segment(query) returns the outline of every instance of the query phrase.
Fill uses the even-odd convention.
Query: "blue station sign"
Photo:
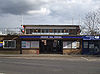
[[[100,40],[100,36],[83,36],[83,40]]]
[[[20,38],[82,38],[82,36],[20,36]]]
[[[62,38],[82,38],[82,36],[62,36]]]
[[[20,36],[20,38],[40,38],[40,36]]]

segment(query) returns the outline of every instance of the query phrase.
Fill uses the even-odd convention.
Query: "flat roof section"
[[[28,27],[79,27],[81,25],[23,25],[21,26]]]

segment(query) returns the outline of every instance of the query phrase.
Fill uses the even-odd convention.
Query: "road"
[[[13,57],[14,58],[8,57],[0,57],[0,74],[100,74],[100,58],[95,58],[97,59],[93,58],[77,57],[72,57],[66,58],[68,57],[60,58],[62,57],[58,58],[48,57],[43,58],[39,57],[40,58],[34,57],[24,57],[20,58],[19,56],[19,58]]]

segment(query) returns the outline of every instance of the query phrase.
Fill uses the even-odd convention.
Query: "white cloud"
[[[39,14],[46,15],[50,14],[50,10],[46,8],[42,8],[39,10],[33,10],[26,12],[29,14]]]
[[[83,16],[87,13],[92,10],[98,9],[100,6],[100,0],[7,0],[7,2],[4,0],[0,0],[0,9],[1,7],[0,12],[1,13],[0,16],[0,26],[1,28],[1,24],[8,25],[8,27],[12,27],[13,24],[15,26],[21,24],[19,23],[15,23],[17,22],[15,21],[19,19],[15,19],[14,20],[12,19],[18,17],[17,16],[18,14],[20,17],[22,12],[24,15],[24,24],[32,23],[33,24],[68,24],[66,23],[71,24],[72,22],[71,23],[72,19],[73,16],[74,19],[74,23],[78,24],[79,16],[80,15],[82,19],[83,17]],[[1,10],[6,10],[5,11],[5,14],[1,12]],[[7,13],[8,15],[9,16],[4,16],[2,17],[1,15],[6,15]],[[28,13],[29,14],[24,14],[24,13]],[[11,19],[12,20],[14,21],[12,23]],[[14,5],[13,3],[14,1]],[[18,1],[18,5],[17,3]],[[13,8],[13,12],[12,10]]]

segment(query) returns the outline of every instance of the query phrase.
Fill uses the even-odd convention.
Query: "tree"
[[[86,14],[84,20],[83,19],[84,26],[82,26],[82,28],[84,31],[86,35],[96,35],[100,34],[99,30],[100,32],[100,9],[99,9],[95,11],[92,11]]]

